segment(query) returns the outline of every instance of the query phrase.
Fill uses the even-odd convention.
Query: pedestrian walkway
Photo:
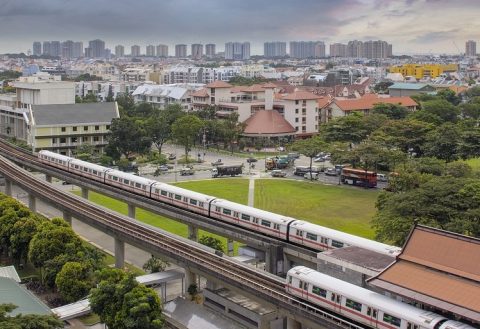
[[[255,178],[251,176],[249,178],[249,183],[248,200],[248,206],[253,207],[254,207],[254,194],[255,182]]]

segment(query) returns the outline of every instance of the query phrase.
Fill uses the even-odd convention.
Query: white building
[[[136,103],[146,102],[154,105],[160,108],[163,108],[167,105],[175,103],[181,104],[183,109],[189,111],[192,107],[192,102],[191,93],[203,88],[204,84],[180,84],[158,85],[143,84],[145,85],[138,86],[133,92],[132,95]]]

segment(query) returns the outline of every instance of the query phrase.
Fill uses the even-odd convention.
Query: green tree
[[[93,159],[95,147],[94,145],[87,143],[83,143],[75,148],[75,157],[78,159],[85,161],[92,161]]]
[[[93,286],[93,282],[91,278],[91,271],[87,265],[79,262],[66,262],[63,266],[60,272],[56,276],[55,283],[58,290],[66,302],[71,303],[88,296],[90,290]]]
[[[381,114],[385,115],[390,119],[396,120],[403,119],[408,115],[408,110],[407,108],[397,104],[379,103],[380,104],[375,104],[373,110],[372,108],[372,113],[375,114]]]
[[[461,101],[460,97],[458,97],[454,91],[450,89],[443,89],[438,92],[437,95],[438,96],[443,99],[447,101],[451,104],[455,106],[457,106],[460,102]]]
[[[387,116],[379,114],[374,114],[363,116],[357,113],[354,113],[347,116],[338,118],[328,122],[320,127],[320,132],[326,142],[344,142],[357,144],[368,137],[371,133],[379,128],[387,121]]]
[[[31,314],[25,315],[21,314],[14,316],[8,314],[18,307],[12,304],[0,304],[0,327],[6,329],[59,329],[64,328],[64,323],[55,317],[51,315],[45,315]]]
[[[300,153],[311,159],[310,160],[310,179],[313,179],[312,171],[313,159],[319,153],[327,150],[327,143],[319,137],[317,136],[307,139],[297,140],[291,145],[291,149]]]
[[[120,117],[122,118],[113,119],[110,130],[109,143],[106,149],[108,155],[114,158],[119,158],[119,155],[124,155],[128,160],[134,153],[143,154],[150,150],[151,141],[147,134],[146,129],[144,129],[142,122],[137,119],[129,117]]]
[[[135,116],[141,118],[149,118],[155,114],[157,112],[158,112],[151,103],[142,102],[142,103],[137,104],[135,107]]]
[[[135,103],[132,95],[131,95],[127,93],[122,93],[124,94],[119,94],[116,99],[116,101],[118,105],[120,113],[120,116],[126,115],[129,116],[134,116],[135,107]]]
[[[87,95],[83,97],[81,103],[94,103],[98,102],[97,97],[96,95],[92,93],[88,93]]]
[[[458,159],[458,147],[460,140],[460,133],[458,128],[455,124],[451,123],[445,123],[433,131],[429,133],[425,147],[425,154],[428,156],[433,156],[444,160],[448,162]]]
[[[226,143],[229,144],[232,155],[233,153],[233,146],[238,140],[238,139],[244,130],[246,125],[243,123],[238,122],[238,117],[239,117],[238,113],[231,113],[222,121],[224,130],[222,135]]]
[[[172,135],[175,140],[184,147],[185,151],[185,158],[188,163],[188,154],[192,145],[193,145],[195,138],[199,135],[200,130],[203,126],[203,122],[195,115],[186,115],[181,117],[174,122],[172,126]]]
[[[92,289],[89,300],[93,311],[100,316],[101,321],[106,324],[109,328],[116,329],[122,329],[126,328],[137,329],[153,329],[162,328],[164,322],[162,314],[160,299],[155,291],[142,285],[137,282],[132,274],[128,275],[122,271],[117,269],[104,269],[97,274],[98,283],[96,288]]]
[[[151,273],[162,272],[169,266],[169,263],[163,260],[152,255],[150,259],[142,266],[143,270],[148,271]]]
[[[427,101],[422,103],[422,110],[428,113],[441,119],[442,122],[457,122],[458,118],[459,112],[458,108],[450,103],[444,99],[436,99],[438,100]]]
[[[159,154],[161,154],[162,148],[167,141],[172,138],[172,124],[179,118],[184,114],[179,104],[172,104],[167,106],[164,110],[157,112],[146,121],[146,128],[147,134],[151,139],[154,145],[157,147]]]
[[[207,246],[215,250],[217,250],[223,252],[224,250],[224,246],[221,240],[217,238],[211,237],[213,236],[202,235],[198,240],[199,243]]]
[[[29,246],[30,242],[37,231],[39,225],[45,221],[45,219],[39,216],[33,214],[28,217],[24,217],[16,221],[10,233],[11,252],[13,257],[16,262],[20,262],[22,259],[25,264],[28,260],[28,256]]]
[[[460,139],[458,145],[458,156],[463,159],[467,159],[476,157],[480,157],[480,127],[474,127],[469,129],[465,129],[460,132]]]

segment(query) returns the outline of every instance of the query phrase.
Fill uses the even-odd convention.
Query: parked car
[[[377,173],[377,180],[383,182],[387,182],[388,180],[388,179],[387,175],[379,173]]]
[[[193,175],[194,173],[194,171],[192,167],[183,167],[180,171],[180,175],[182,176]]]
[[[316,172],[309,172],[304,174],[304,178],[310,180],[318,180],[319,176],[320,175]]]
[[[223,165],[224,164],[221,159],[219,159],[211,163],[212,167],[213,166]]]
[[[169,153],[168,160],[175,160],[176,158],[176,154],[170,154]]]
[[[278,170],[276,169],[271,171],[271,176],[274,177],[284,177],[288,174],[287,173],[281,170]]]
[[[168,171],[170,169],[169,166],[165,165],[160,165],[158,168],[158,170],[163,171]]]
[[[326,175],[331,176],[337,176],[338,174],[337,170],[335,168],[331,167],[327,168],[326,167],[325,173]]]
[[[317,157],[313,159],[313,162],[325,162],[325,158],[321,156],[322,157]]]
[[[246,162],[249,163],[257,162],[258,160],[256,158],[250,157],[246,159]]]

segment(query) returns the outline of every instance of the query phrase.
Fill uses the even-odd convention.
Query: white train
[[[40,161],[55,167],[110,185],[182,208],[197,213],[237,225],[270,236],[308,247],[312,249],[321,251],[339,248],[347,246],[355,246],[393,256],[397,255],[401,249],[399,248],[313,224],[303,221],[221,199],[167,184],[126,173],[48,151],[39,151],[38,156]]]
[[[309,302],[343,315],[348,318],[369,326],[373,328],[398,329],[475,329],[472,326],[448,319],[435,313],[426,311],[363,288],[329,276],[303,266],[298,266],[288,270],[285,287],[286,292]]]

